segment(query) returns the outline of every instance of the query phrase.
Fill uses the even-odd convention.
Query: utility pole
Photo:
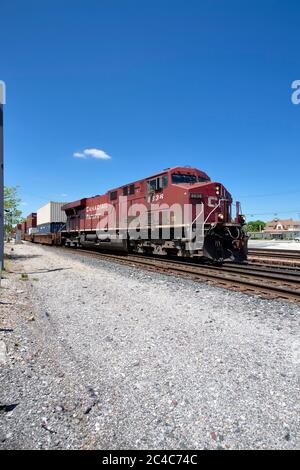
[[[3,120],[4,122],[3,114],[5,99],[5,87],[4,83],[0,81],[0,285],[1,283],[2,271],[4,267],[4,171],[3,150],[4,146],[3,145]]]

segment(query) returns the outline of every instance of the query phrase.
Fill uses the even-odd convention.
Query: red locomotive
[[[247,259],[247,236],[243,230],[245,219],[239,212],[239,203],[234,221],[231,213],[232,197],[221,183],[211,181],[207,174],[195,168],[185,167],[176,167],[167,169],[150,177],[110,190],[106,194],[78,200],[67,204],[62,207],[67,216],[66,227],[60,232],[60,243],[69,246],[89,246],[114,250],[163,255],[175,255],[189,257],[202,256],[218,262],[228,259],[241,262]]]

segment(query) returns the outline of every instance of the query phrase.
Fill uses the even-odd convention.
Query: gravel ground
[[[156,449],[263,449],[267,448],[300,449],[299,415],[300,309],[292,304],[261,299],[182,279],[59,251],[51,247],[23,244],[14,246],[8,265],[9,272],[2,282],[0,312],[0,448],[5,449]]]

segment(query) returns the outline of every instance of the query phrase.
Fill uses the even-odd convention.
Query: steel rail
[[[248,256],[257,256],[275,258],[290,259],[299,260],[300,262],[300,251],[296,250],[272,250],[248,249]]]
[[[277,267],[276,272],[268,270],[254,268],[250,265],[235,265],[209,266],[201,265],[189,262],[158,258],[135,254],[114,254],[77,248],[61,248],[69,252],[110,260],[129,265],[140,266],[144,268],[167,274],[184,276],[194,280],[209,281],[226,288],[237,289],[249,293],[270,295],[276,298],[300,301],[300,281],[299,272],[288,272]]]

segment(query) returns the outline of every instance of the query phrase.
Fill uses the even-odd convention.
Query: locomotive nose
[[[212,227],[206,235],[204,240],[203,253],[205,257],[216,262],[222,262],[225,260],[232,261],[240,263],[246,261],[247,257],[247,244],[248,238],[244,231],[240,227],[234,226],[229,226],[221,224],[217,224]]]

